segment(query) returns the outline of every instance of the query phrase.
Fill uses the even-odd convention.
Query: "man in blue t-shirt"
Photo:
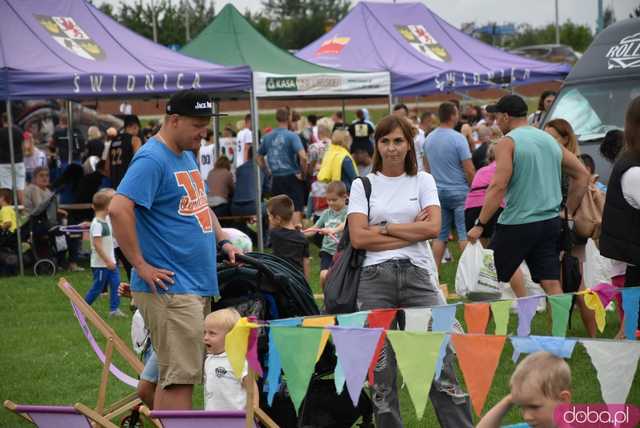
[[[154,409],[192,409],[193,384],[202,383],[202,357],[204,353],[202,338],[204,315],[211,308],[207,298],[219,295],[216,272],[216,249],[225,252],[231,262],[235,261],[236,250],[223,232],[215,215],[208,206],[206,189],[193,153],[206,135],[212,112],[211,103],[207,96],[191,90],[174,93],[167,105],[164,123],[159,132],[137,151],[110,205],[110,216],[119,246],[134,268],[131,280],[132,294],[150,332],[158,363],[159,376],[154,405]]]
[[[265,156],[272,179],[272,196],[284,194],[290,197],[294,203],[294,211],[293,224],[301,224],[305,201],[305,184],[304,180],[307,162],[306,153],[298,135],[288,130],[288,113],[286,109],[281,108],[276,111],[276,119],[278,123],[278,127],[264,137],[258,153],[257,161],[261,168],[265,168]]]
[[[464,205],[475,171],[472,161],[472,156],[467,141],[462,134],[454,130],[455,126],[459,119],[459,113],[457,108],[453,103],[445,102],[439,106],[438,114],[441,125],[427,136],[423,149],[428,164],[424,168],[431,173],[435,179],[441,206],[442,221],[440,234],[433,244],[434,257],[438,268],[441,262],[449,236],[451,224],[455,223],[460,249],[464,248],[466,244],[466,229],[464,211]]]

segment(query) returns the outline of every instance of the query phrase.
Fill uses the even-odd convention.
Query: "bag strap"
[[[362,182],[366,197],[367,201],[368,213],[368,220],[370,217],[370,199],[372,191],[372,187],[371,182],[368,177],[364,176],[360,176],[362,177],[359,177]]]

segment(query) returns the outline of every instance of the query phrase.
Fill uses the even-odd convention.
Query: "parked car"
[[[632,18],[617,23],[600,32],[564,81],[561,89],[545,119],[545,123],[556,118],[562,118],[570,122],[579,140],[581,151],[592,156],[596,164],[596,171],[604,182],[608,181],[612,165],[600,155],[599,146],[608,130],[623,129],[625,112],[631,100],[640,95],[640,22],[640,18]]]
[[[520,47],[509,51],[511,53],[542,61],[551,62],[575,64],[580,58],[581,54],[575,51],[569,46],[558,44],[545,44],[541,45],[536,45]]]

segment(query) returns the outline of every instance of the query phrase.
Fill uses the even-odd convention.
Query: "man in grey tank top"
[[[526,261],[534,282],[540,283],[547,294],[558,294],[563,292],[560,282],[560,234],[561,230],[560,207],[562,199],[561,190],[561,172],[565,172],[570,179],[567,207],[570,219],[578,207],[587,188],[589,173],[576,156],[561,146],[546,132],[527,124],[527,106],[524,100],[516,95],[505,95],[494,105],[487,106],[487,112],[496,113],[496,122],[506,136],[498,141],[495,151],[497,166],[496,172],[486,194],[485,201],[474,228],[469,231],[468,238],[472,243],[481,236],[483,228],[493,216],[504,198],[507,204],[499,218],[491,244],[493,251],[499,282],[511,282],[514,293],[519,297],[526,295],[523,278],[518,269],[522,262]]]

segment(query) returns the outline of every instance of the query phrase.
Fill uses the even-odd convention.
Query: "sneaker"
[[[117,310],[112,311],[109,313],[109,317],[127,317],[127,315],[119,309],[115,309]]]

